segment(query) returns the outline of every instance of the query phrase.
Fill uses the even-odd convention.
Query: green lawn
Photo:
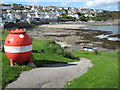
[[[67,88],[117,88],[118,86],[118,54],[116,53],[111,53],[99,52],[97,55],[95,52],[79,51],[71,51],[71,53],[65,51],[61,49],[59,45],[58,45],[53,41],[52,40],[38,39],[33,38],[33,54],[34,60],[33,62],[39,67],[45,64],[59,63],[60,62],[64,63],[72,61],[77,61],[74,56],[78,57],[82,57],[90,59],[91,61],[94,65],[93,67],[89,69],[89,71],[80,77],[77,78],[72,81],[70,85],[66,85]],[[0,61],[0,66],[2,66],[2,85],[3,87],[9,83],[17,79],[18,78],[21,71],[29,70],[33,69],[32,68],[25,65],[22,66],[16,65],[14,67],[10,67],[9,64],[9,60],[6,56],[5,53],[1,52],[0,53],[0,58],[2,58],[2,64]],[[5,39],[5,38],[9,32],[8,31],[3,33],[2,38]],[[1,32],[0,34],[2,34]]]
[[[2,85],[2,56],[1,58],[2,54],[1,52],[0,55],[0,89]]]
[[[69,85],[66,85],[66,88],[118,88],[118,53],[103,52],[99,52],[97,55],[94,53],[89,52],[85,51],[72,51],[71,53],[75,55],[75,56],[82,57],[86,58],[91,60],[91,61],[94,65],[94,66],[90,68],[88,72],[81,76],[71,81]]]
[[[33,38],[33,55],[34,59],[33,61],[37,66],[38,67],[39,67],[45,64],[50,64],[57,63],[61,62],[59,63],[64,63],[72,61],[76,61],[78,60],[73,58],[76,58],[72,55],[70,55],[72,54],[61,49],[61,47],[53,41],[52,40],[38,39]],[[2,58],[2,63],[0,63],[0,64],[2,67],[2,85],[3,87],[9,83],[15,80],[20,76],[18,75],[22,72],[20,71],[24,71],[32,69],[33,68],[25,65],[22,66],[16,65],[13,67],[12,68],[9,64],[9,60],[6,56],[4,52],[0,52],[0,58]],[[2,34],[1,32],[0,31],[0,35],[1,33],[2,35],[2,39],[5,39],[7,35],[10,32],[6,31]]]

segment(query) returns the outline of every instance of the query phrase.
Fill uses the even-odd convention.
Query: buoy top
[[[23,30],[25,29],[18,29],[14,30],[11,30],[10,33],[13,34],[23,34],[27,33]]]

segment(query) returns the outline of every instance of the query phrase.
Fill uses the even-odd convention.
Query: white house
[[[95,13],[95,10],[93,9],[89,9],[90,14],[91,13]]]
[[[94,17],[94,15],[90,14],[86,14],[83,16],[88,17]]]
[[[104,11],[101,9],[95,9],[96,14],[97,13],[100,13]]]
[[[0,28],[4,28],[4,26],[5,22],[2,20],[2,16],[0,14]]]
[[[62,10],[62,7],[57,8],[60,10]]]
[[[50,11],[52,12],[39,12],[39,18],[42,19],[56,19],[60,16],[58,12],[54,12]]]
[[[2,12],[3,18],[3,20],[6,22],[12,22],[16,23],[16,19],[17,13],[15,12],[10,12],[4,11]]]
[[[26,17],[27,17],[23,11],[21,11],[17,13],[16,18],[18,20],[20,21],[18,22],[25,22],[26,21]]]
[[[3,19],[4,20],[6,20],[8,12],[6,11],[1,11]]]
[[[68,14],[68,16],[73,17],[77,19],[79,19],[79,18],[78,14]]]
[[[68,14],[74,13],[70,10],[68,10]]]
[[[33,5],[31,9],[33,11],[39,10],[38,9],[38,7]]]
[[[80,9],[79,11],[82,13],[89,13],[89,9]]]

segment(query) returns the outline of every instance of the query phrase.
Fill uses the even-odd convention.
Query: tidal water
[[[120,34],[120,25],[89,25],[87,26],[81,27],[84,29],[99,30],[104,31],[110,31],[114,34]],[[107,37],[112,34],[106,35],[102,34],[102,35],[95,36],[98,37],[100,39],[107,38],[108,40],[115,41],[120,41],[120,38],[116,37]]]
[[[120,25],[87,25],[89,26],[85,26],[81,28],[86,29],[97,30],[108,31],[112,31],[113,34],[120,34]]]

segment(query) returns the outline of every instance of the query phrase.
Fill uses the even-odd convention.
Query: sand
[[[52,28],[70,28],[77,29],[81,27],[86,26],[85,24],[45,24],[47,25],[42,25],[38,27],[44,27],[47,28],[45,27]]]

